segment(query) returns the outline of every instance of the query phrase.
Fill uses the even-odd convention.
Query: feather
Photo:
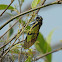
[[[37,16],[36,19],[36,21],[32,26],[28,32],[28,33],[25,40],[24,44],[24,48],[27,49],[33,45],[37,39],[39,32],[40,26],[41,28],[43,18],[41,16]]]

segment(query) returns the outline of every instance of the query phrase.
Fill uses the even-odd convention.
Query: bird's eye
[[[40,18],[41,20],[41,17]]]
[[[38,19],[37,20],[38,22]]]
[[[36,19],[39,19],[39,17],[36,17]]]
[[[43,20],[43,19],[39,14],[36,18],[37,21]]]

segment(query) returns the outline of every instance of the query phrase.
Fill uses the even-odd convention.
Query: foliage
[[[22,45],[20,44],[16,44],[10,51],[11,55],[12,53],[15,54],[19,54],[20,52],[19,48],[22,48],[18,45]]]
[[[1,39],[0,42],[3,42]]]
[[[13,33],[14,29],[13,31],[13,28],[11,28],[8,33],[9,38]],[[9,24],[9,29],[11,26],[11,24]]]
[[[0,10],[2,10],[6,9],[8,5],[2,4],[0,4]],[[8,9],[9,10],[13,10],[14,9],[11,5]]]
[[[41,0],[33,0],[33,1],[31,5],[32,8],[36,8],[36,7],[39,3]]]
[[[46,39],[47,43],[50,44],[51,42],[52,35],[55,30],[54,28],[49,34]]]
[[[50,44],[48,44],[41,33],[39,31],[39,34],[36,42],[35,45],[36,48],[39,52],[44,54],[51,51],[51,47]],[[52,54],[51,54],[47,56],[46,57],[47,61],[50,62],[51,62],[51,60]]]
[[[25,62],[31,62],[31,57],[29,55]]]
[[[40,55],[47,53],[51,51],[51,45],[50,45],[53,32],[55,31],[53,29],[49,34],[46,39],[45,39],[41,33],[39,32],[38,38],[37,39],[35,43],[35,46],[38,52],[40,52]],[[20,49],[22,45],[21,43],[19,44],[18,44],[12,47],[12,48],[9,53],[14,54],[19,54],[20,52],[19,48]],[[31,7],[32,9],[37,7],[37,6],[40,2],[42,0],[33,0],[33,3],[32,1]],[[30,29],[34,32],[36,32],[36,31],[38,28],[37,26],[35,29],[31,29],[32,27],[28,25],[25,29],[26,31],[25,30],[24,34],[27,34],[28,30],[30,30]],[[29,49],[28,53],[30,54],[27,59],[26,58],[25,62],[31,62],[33,58],[30,56],[31,54],[32,56],[32,51]],[[20,13],[19,10],[16,10],[18,9],[11,6],[7,9],[9,10],[13,10],[17,12],[18,15]],[[52,54],[49,54],[49,55],[44,58],[46,58],[46,62],[51,62]],[[8,5],[2,4],[0,4],[0,10],[2,10],[6,9]],[[14,30],[13,29],[12,27],[9,31],[8,36],[9,34],[9,37],[12,35]],[[23,27],[26,23],[27,22],[21,19],[19,21],[20,24],[23,24]],[[30,38],[32,37],[28,36],[28,41],[32,39]],[[32,13],[28,15],[32,15],[34,14],[37,15],[35,13]],[[23,0],[19,0],[23,3],[25,1]],[[12,16],[15,14],[8,13]],[[4,42],[4,44],[6,43],[2,40],[0,42]],[[35,36],[37,35],[33,35],[33,39]],[[9,27],[10,28],[11,27],[11,23]],[[17,20],[19,19],[18,17]],[[33,18],[35,17],[31,17]],[[32,20],[33,20],[34,19],[32,19]],[[3,48],[2,47],[2,49],[3,49]],[[25,49],[25,51],[26,51],[26,50]],[[25,54],[25,53],[24,52],[24,54]],[[33,30],[34,30],[34,31],[33,31]]]

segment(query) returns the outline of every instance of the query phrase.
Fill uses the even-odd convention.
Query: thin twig
[[[16,41],[23,32],[28,25],[32,19],[32,16],[31,18],[26,25],[19,34],[19,36],[17,36],[17,37],[13,43],[9,48],[2,56],[1,58],[3,58],[10,50]]]
[[[43,1],[41,5],[42,6],[45,2],[47,0],[43,0]],[[41,8],[37,10],[36,14],[38,14],[38,13]]]
[[[43,0],[42,5],[44,4],[46,0]]]
[[[58,51],[62,49],[62,47],[60,48],[59,48],[53,51],[46,53],[39,57],[35,59],[35,61],[39,60],[39,59],[44,57],[50,54]]]
[[[14,37],[5,44],[4,45],[0,47],[0,49],[4,47],[8,44],[14,39],[16,38],[17,34],[18,34],[23,30],[21,29],[20,28],[20,32],[15,35],[14,36]],[[0,37],[1,39],[2,37],[3,36],[11,29],[11,28],[6,32],[6,33]],[[19,19],[18,22],[20,19],[19,17]],[[12,26],[13,27],[15,24]]]
[[[27,11],[15,16],[9,20],[3,25],[0,27],[0,30],[6,25],[10,22],[16,18],[26,14],[32,12],[41,8],[42,8],[55,4],[62,4],[62,1],[57,1],[44,5],[41,6],[33,9]]]
[[[12,28],[15,24],[19,22],[19,21],[22,17],[19,17],[19,20],[18,20],[6,31],[0,38],[0,39]],[[20,13],[19,12],[19,14],[20,14]]]
[[[27,25],[26,23],[22,31],[20,31],[22,32],[18,34],[20,34],[13,43],[8,49],[6,49],[4,53],[1,57],[1,59],[9,52],[12,47],[13,45],[14,47],[14,44],[19,37],[23,32],[24,30],[33,18],[34,15],[32,15],[32,16],[28,22]],[[22,41],[23,41],[23,40],[22,39]]]
[[[0,49],[4,47],[12,41],[17,35],[16,34],[13,38],[4,45],[0,47]],[[13,27],[19,20],[18,21],[14,23],[14,25],[7,30],[0,38],[1,38]],[[20,29],[20,31],[21,31],[21,30]]]
[[[18,20],[6,31],[0,38],[1,39],[12,27],[13,29],[14,24],[15,26],[18,21],[19,23],[19,20]]]
[[[22,2],[20,4],[20,0],[18,0],[19,4],[19,9],[21,14],[21,10]]]
[[[2,56],[1,58],[2,58],[9,52],[11,48],[19,37],[23,32],[24,30],[28,25],[32,19],[33,18],[32,16],[26,25],[25,23],[25,26],[19,34],[19,36],[17,37],[13,43],[9,48]],[[4,46],[4,45],[3,44],[3,46]]]
[[[23,41],[20,41],[14,44],[12,47],[24,41],[26,40],[21,40]],[[6,48],[4,52],[6,52],[9,48],[8,46],[7,50]],[[2,54],[5,54],[3,53],[3,51],[2,53],[0,56],[1,58]]]
[[[19,34],[20,33],[22,29],[20,29],[20,32],[15,35],[14,36],[14,37],[5,44],[4,45],[0,47],[0,49],[4,47],[8,44],[14,39],[16,38],[17,34]],[[2,38],[12,27],[23,17],[20,17],[17,22],[15,22],[13,26],[9,28],[0,38]]]
[[[16,42],[17,38],[16,39],[6,52],[3,54],[1,58],[3,58],[10,50],[14,44]]]
[[[18,33],[10,40],[5,44],[2,46],[0,48],[1,49],[5,47],[7,45],[15,38],[16,38],[17,35],[21,33],[20,32],[23,30],[21,28],[19,33]],[[34,15],[33,14],[29,21],[29,23],[32,19]],[[25,24],[23,28],[27,25]]]
[[[14,36],[14,37],[5,44],[2,46],[0,48],[1,50],[3,48],[13,40],[17,35]]]
[[[5,44],[4,45],[0,47],[0,49],[5,47],[7,45],[15,38],[16,38],[17,34],[18,34],[23,30],[21,29],[20,28],[20,32],[15,35],[14,36],[14,37]]]
[[[6,52],[2,57],[3,57],[8,53],[10,49],[14,44],[17,39],[14,41],[14,42]],[[21,31],[20,36],[21,34],[24,30],[25,28]],[[59,51],[57,50],[55,51],[54,52]],[[58,2],[54,3],[57,4],[57,3]],[[50,55],[51,53],[51,52],[49,53]],[[51,3],[50,5],[52,5]],[[48,4],[48,6],[49,6],[49,5]],[[34,10],[33,9],[33,11],[34,11]],[[26,27],[26,26],[25,25],[25,27]],[[18,38],[19,38],[19,37],[18,36]],[[61,47],[61,49],[62,49],[62,48]],[[53,53],[53,50],[52,52]]]
[[[2,16],[9,7],[13,2],[14,0],[11,1],[11,2],[7,7],[1,14],[0,16]]]

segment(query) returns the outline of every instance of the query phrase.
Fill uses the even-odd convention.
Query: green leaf
[[[21,45],[21,43],[17,44],[14,46],[16,47]]]
[[[51,39],[54,31],[56,30],[54,28],[49,34],[46,39],[46,40],[49,45],[51,43]]]
[[[46,41],[41,33],[39,31],[39,34],[36,42],[35,45],[36,48],[39,52],[44,54],[50,52],[51,51],[51,47]],[[49,55],[45,57],[47,60],[47,62],[51,62],[51,60],[52,54]]]
[[[31,57],[29,55],[25,62],[31,62]]]
[[[11,16],[15,16],[15,15],[11,13],[6,13],[9,14]]]
[[[8,5],[2,4],[0,4],[0,10],[2,10],[6,9]],[[15,8],[11,6],[7,9],[9,10],[13,10]]]
[[[11,54],[12,55],[11,58],[12,56],[12,60],[16,60],[15,55]]]
[[[26,23],[26,22],[22,20],[22,22],[21,21],[20,19],[19,22],[20,23],[24,23],[22,24],[25,25]],[[30,29],[30,26],[28,26],[27,25],[26,30]]]
[[[10,53],[19,54],[21,52],[16,48],[17,49],[14,48],[10,50]]]
[[[13,29],[12,27],[9,31],[8,36],[9,34],[9,38],[13,33]],[[11,26],[12,25],[9,25],[9,29]]]
[[[10,50],[10,54],[11,53],[19,54],[20,53],[19,48],[21,48],[20,45],[22,44],[17,44]]]
[[[36,8],[36,7],[39,3],[41,0],[34,0],[31,5],[32,8]]]
[[[21,23],[21,20],[19,20],[19,23]],[[18,18],[17,17],[17,19],[18,19]]]
[[[26,21],[21,20],[19,20],[19,23],[23,23],[24,26],[25,22]]]
[[[24,2],[24,0],[20,0],[23,2]]]
[[[28,26],[27,25],[26,30],[30,29],[30,26]]]
[[[0,40],[0,42],[5,42],[1,40]]]

